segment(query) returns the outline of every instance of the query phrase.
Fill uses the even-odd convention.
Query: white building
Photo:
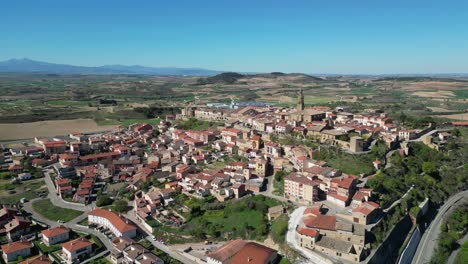
[[[79,238],[62,244],[62,254],[64,259],[67,264],[71,264],[75,262],[75,261],[79,259],[83,259],[85,255],[86,256],[90,255],[92,251],[92,247],[93,243],[85,238]]]
[[[69,240],[70,239],[69,235],[70,231],[69,229],[63,226],[58,226],[56,227],[50,228],[42,231],[42,240],[44,244],[49,246],[52,245]]]
[[[123,236],[131,238],[135,237],[137,228],[126,219],[127,218],[122,217],[116,213],[108,210],[98,208],[91,211],[88,216],[88,222],[91,224],[96,224],[107,228],[117,237],[123,237]]]

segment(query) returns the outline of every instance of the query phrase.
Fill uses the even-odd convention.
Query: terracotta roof
[[[79,157],[80,160],[99,159],[102,158],[114,157],[122,155],[118,152],[104,152],[106,153],[101,153],[88,155]]]
[[[276,254],[276,251],[272,249],[257,243],[253,242],[248,242],[230,259],[229,264],[245,263],[254,264],[262,264],[266,263],[270,259],[271,255]]]
[[[320,215],[319,215],[312,220],[312,221],[305,223],[307,227],[321,229],[332,230],[336,230],[336,216]]]
[[[320,206],[312,206],[312,207],[305,209],[304,213],[302,214],[305,215],[311,214],[316,216],[321,214],[320,208],[322,207]]]
[[[40,255],[32,258],[31,258],[19,263],[20,264],[49,264],[53,262],[45,255]]]
[[[118,231],[122,233],[136,229],[136,227],[132,224],[127,223],[127,220],[122,217],[121,218],[118,214],[111,211],[106,210],[98,208],[93,210],[88,214],[105,218],[110,221]]]
[[[62,248],[65,249],[70,252],[73,252],[78,250],[89,246],[93,244],[92,242],[85,238],[78,238],[76,239],[62,244]]]
[[[329,193],[328,192],[327,197],[331,197],[338,200],[345,202],[348,200],[348,197],[340,195],[333,193]]]
[[[247,242],[243,240],[239,239],[228,242],[219,248],[215,250],[208,254],[206,255],[209,257],[219,261],[223,263],[229,259],[235,254],[239,251],[239,249],[243,247]]]
[[[316,230],[304,228],[300,228],[297,232],[302,235],[308,236],[310,237],[314,237],[319,233]]]
[[[33,247],[31,243],[27,241],[19,241],[10,243],[4,245],[1,247],[3,252],[7,254],[8,254],[21,250]]]
[[[374,210],[369,209],[365,207],[358,207],[356,208],[355,208],[351,211],[354,213],[362,213],[362,214],[367,216],[368,215]]]
[[[71,231],[67,228],[63,226],[59,226],[51,228],[42,231],[43,236],[50,237],[48,238],[52,237],[66,233],[70,232]]]

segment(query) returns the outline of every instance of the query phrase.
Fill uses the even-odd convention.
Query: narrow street
[[[302,248],[298,243],[296,239],[296,229],[299,224],[301,220],[306,207],[298,207],[290,216],[288,226],[288,230],[286,236],[286,242],[293,248],[297,251],[309,261],[311,261],[306,263],[323,264],[330,264],[334,262],[326,258],[321,256],[313,251]]]

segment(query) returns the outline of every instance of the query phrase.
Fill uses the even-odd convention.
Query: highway
[[[433,253],[437,245],[438,239],[440,232],[440,228],[441,224],[445,217],[447,212],[452,208],[452,206],[459,202],[463,199],[464,201],[468,200],[468,190],[461,192],[456,194],[449,198],[439,209],[439,211],[433,221],[431,222],[429,227],[424,233],[419,244],[414,257],[412,263],[417,264],[429,263]]]

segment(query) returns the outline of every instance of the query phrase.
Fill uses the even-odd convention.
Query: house
[[[123,256],[122,263],[131,264],[164,264],[164,262],[158,257],[152,253],[147,250],[146,248],[139,244],[134,243],[127,246],[122,250]]]
[[[275,220],[283,214],[285,210],[283,206],[282,205],[278,205],[278,206],[271,207],[268,209],[268,213],[267,216],[269,221]]]
[[[17,179],[21,181],[28,180],[32,178],[32,175],[29,173],[20,173],[19,175],[18,173]]]
[[[24,261],[19,263],[20,264],[52,264],[52,262],[49,258],[48,256],[44,255],[38,255],[40,256],[33,257]]]
[[[376,203],[371,201],[367,202],[362,203],[362,205],[358,207],[353,209],[352,212],[353,222],[356,223],[366,225],[371,223],[375,221],[379,213],[380,206]]]
[[[6,263],[7,262],[16,261],[20,256],[23,258],[27,257],[31,254],[31,250],[33,247],[32,243],[28,241],[24,240],[25,241],[19,241],[6,244],[1,246],[2,252],[2,256]]]
[[[125,218],[111,211],[98,208],[91,211],[88,215],[88,223],[100,225],[106,227],[111,230],[116,237],[120,237],[124,236],[132,238],[136,236],[137,228],[132,224]]]
[[[48,246],[60,243],[69,240],[70,236],[69,237],[70,232],[71,231],[67,228],[63,226],[56,226],[58,227],[53,227],[42,231],[42,240],[44,244]]]
[[[298,241],[300,246],[303,247],[311,249],[314,249],[316,240],[318,239],[319,233],[318,231],[312,229],[304,228],[299,228],[297,231]]]
[[[22,216],[14,216],[13,219],[4,226],[7,236],[10,241],[13,241],[18,239],[23,235],[29,232],[30,231],[31,221],[28,219]]]
[[[207,264],[234,264],[238,263],[261,264],[273,264],[277,262],[278,256],[277,251],[254,242],[248,242],[243,240],[237,239],[228,242],[222,246],[215,250],[207,254]]]
[[[85,258],[86,256],[90,255],[92,251],[92,247],[93,243],[87,239],[85,238],[79,238],[62,244],[62,255],[67,264],[71,264],[76,262],[77,260],[81,260]]]

